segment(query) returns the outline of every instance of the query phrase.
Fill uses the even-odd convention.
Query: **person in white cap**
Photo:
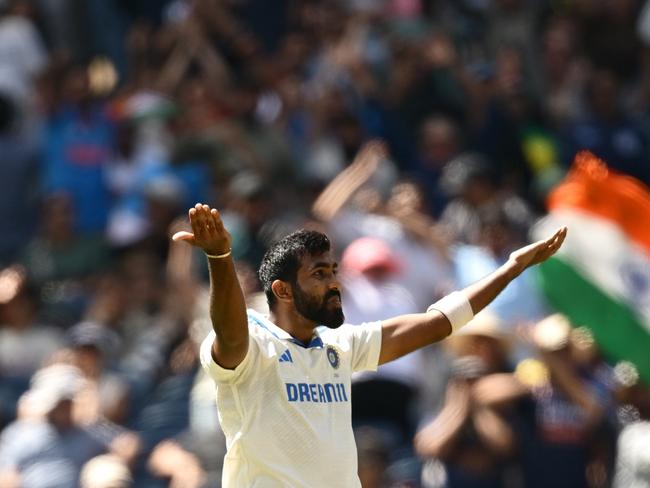
[[[227,445],[223,474],[223,487],[359,487],[356,450],[351,423],[350,386],[352,372],[369,370],[444,338],[464,325],[498,295],[510,282],[527,268],[545,260],[559,249],[566,235],[567,228],[560,228],[551,236],[514,252],[503,266],[482,280],[435,303],[424,313],[397,316],[383,321],[356,326],[345,324],[341,304],[341,286],[337,277],[338,265],[333,256],[327,236],[316,231],[300,230],[282,239],[268,250],[261,264],[259,275],[269,303],[270,317],[265,317],[253,311],[248,312],[232,259],[231,238],[217,210],[200,203],[188,211],[192,232],[177,232],[173,238],[199,247],[207,255],[211,282],[210,313],[213,329],[201,346],[200,361],[216,383],[218,410]]]
[[[78,426],[73,415],[73,400],[85,384],[80,371],[76,367],[66,364],[53,364],[38,371],[32,379],[31,387],[21,398],[19,406],[20,417],[5,428],[0,436],[0,487],[5,488],[67,488],[78,486],[80,470],[87,461],[110,450],[125,454],[124,443],[133,435],[127,432],[102,432],[89,426]]]
[[[103,454],[92,459],[83,466],[80,476],[80,488],[128,488],[132,486],[133,482],[133,477],[127,465],[119,457],[109,454]]]

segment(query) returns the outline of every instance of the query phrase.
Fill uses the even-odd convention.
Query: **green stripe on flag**
[[[550,304],[563,313],[577,326],[587,326],[593,331],[596,341],[606,357],[614,361],[627,360],[634,363],[645,383],[650,385],[650,335],[633,311],[625,305],[611,298],[579,274],[574,268],[557,258],[553,258],[538,267],[538,276],[543,290]]]

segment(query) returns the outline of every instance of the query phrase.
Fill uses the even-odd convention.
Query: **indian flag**
[[[540,280],[543,290],[551,305],[569,317],[576,326],[589,326],[606,357],[613,361],[628,360],[635,364],[646,383],[650,383],[650,188],[634,178],[609,170],[606,164],[589,152],[582,152],[577,155],[569,174],[550,194],[548,200],[549,214],[533,228],[534,238],[542,238],[560,226],[566,225],[570,228],[564,245],[554,257],[539,267]]]

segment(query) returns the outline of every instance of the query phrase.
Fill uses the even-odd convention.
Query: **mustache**
[[[335,297],[339,298],[340,301],[341,299],[341,294],[339,291],[333,290],[329,292],[328,292],[325,297],[325,300],[327,300],[333,297]]]

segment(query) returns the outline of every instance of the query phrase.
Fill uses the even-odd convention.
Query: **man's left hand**
[[[563,227],[555,231],[555,233],[546,239],[538,241],[512,252],[509,258],[509,262],[513,265],[515,273],[519,274],[527,268],[545,261],[559,250],[566,237],[568,231],[567,227]]]

